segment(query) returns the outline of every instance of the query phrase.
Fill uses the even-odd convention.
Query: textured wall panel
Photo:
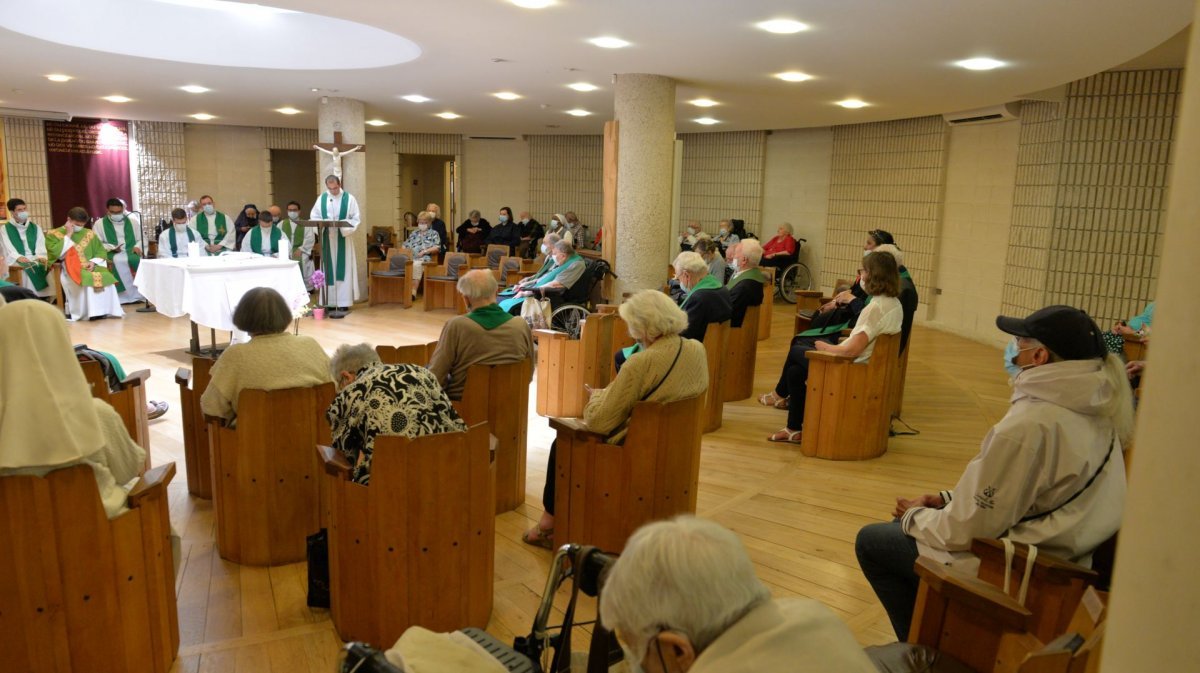
[[[923,117],[905,120],[834,127],[829,208],[822,285],[832,287],[837,279],[853,277],[861,262],[863,242],[869,230],[882,229],[892,233],[905,254],[905,265],[911,272],[923,304],[931,299],[944,189],[948,128],[942,117]]]
[[[536,219],[547,224],[552,214],[573,210],[583,224],[588,225],[593,236],[602,220],[603,146],[601,135],[533,135],[528,137],[530,152],[530,209]]]
[[[462,134],[456,134],[399,133],[395,133],[396,151],[401,154],[417,154],[458,156],[462,154]]]
[[[136,156],[135,174],[138,187],[138,207],[142,214],[142,222],[148,238],[152,237],[153,227],[162,219],[170,220],[170,211],[185,204],[188,200],[187,193],[187,176],[185,162],[185,124],[166,122],[143,122],[133,121],[132,125],[131,141],[135,144]]]
[[[705,231],[715,235],[719,220],[739,218],[745,220],[747,229],[761,237],[761,217],[762,213],[766,131],[748,131],[744,132],[680,134],[679,138],[683,141],[683,156],[680,216],[677,229],[682,230],[684,222],[698,219]]]
[[[312,149],[312,146],[318,142],[318,135],[316,129],[304,129],[269,127],[263,128],[266,149],[289,150],[299,150]]]
[[[42,120],[10,118],[3,118],[4,126],[9,185],[8,192],[9,198],[21,198],[28,204],[32,219],[45,230],[58,226],[51,220],[44,131]]]

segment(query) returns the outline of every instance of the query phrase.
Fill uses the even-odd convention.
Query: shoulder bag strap
[[[1064,507],[1076,499],[1088,489],[1105,468],[1111,457],[1113,450],[1117,443],[1117,437],[1114,429],[1112,442],[1111,442],[1107,453],[1099,468],[1080,489],[1067,499],[1058,505],[1047,511],[1027,516],[1020,519],[1018,523],[1023,523],[1043,518],[1055,512]]]
[[[639,401],[645,401],[657,391],[669,376],[672,372],[681,354],[683,339],[684,338],[680,337],[679,347],[670,367],[667,371],[654,387],[642,397]]]

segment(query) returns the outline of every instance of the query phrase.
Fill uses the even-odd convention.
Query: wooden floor
[[[952,486],[989,427],[1006,412],[1009,392],[999,350],[943,332],[916,327],[913,336],[903,416],[921,435],[891,438],[887,455],[868,462],[840,463],[802,457],[795,446],[768,443],[764,437],[785,425],[785,412],[760,406],[753,400],[725,404],[723,429],[704,437],[697,512],[737,531],[749,550],[761,578],[777,596],[806,596],[822,601],[843,618],[864,645],[895,640],[884,613],[856,564],[852,540],[862,525],[889,518],[895,496],[912,496]],[[181,645],[174,671],[331,672],[340,645],[327,611],[305,607],[306,575],[304,563],[269,569],[243,567],[221,560],[215,548],[212,503],[187,496],[175,369],[187,365],[188,321],[129,311],[125,319],[71,324],[73,341],[117,354],[127,371],[150,368],[149,396],[172,402],[171,411],[150,425],[153,463],[175,461],[179,473],[170,489],[172,522],[183,537],[183,557],[178,579]],[[528,632],[543,588],[551,553],[521,544],[519,534],[540,516],[540,501],[551,434],[545,418],[533,416],[530,421],[527,498],[521,509],[496,517],[495,608],[486,629],[505,642]],[[342,343],[403,344],[435,340],[449,312],[423,312],[419,304],[409,311],[398,307],[359,308],[342,321],[303,319],[300,333],[315,337],[329,352]],[[773,387],[790,337],[792,306],[776,305],[772,339],[759,343],[756,395]],[[583,605],[579,616],[594,613],[594,605]],[[566,607],[562,591],[555,604]]]

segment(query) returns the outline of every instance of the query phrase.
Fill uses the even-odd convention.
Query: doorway
[[[410,211],[415,215],[422,211],[428,203],[437,203],[441,208],[441,217],[446,223],[452,246],[457,221],[455,173],[456,169],[455,156],[449,155],[400,154],[400,185],[399,194],[402,213]],[[410,232],[405,230],[401,237],[407,237]]]
[[[318,182],[316,153],[311,150],[285,150],[271,149],[270,154],[272,175],[271,182],[273,201],[282,207],[288,202],[294,200],[300,203],[302,212],[305,217],[316,200]]]

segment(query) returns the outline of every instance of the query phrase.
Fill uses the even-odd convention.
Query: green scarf
[[[202,238],[207,244],[214,245],[220,244],[225,238],[227,231],[227,222],[224,214],[220,212],[216,212],[216,236],[215,241],[209,234],[209,225],[207,215],[201,212],[196,215],[196,227]],[[221,254],[219,253],[206,253],[211,256]]]
[[[330,246],[329,229],[327,228],[323,231],[322,254],[322,265],[325,269],[326,286],[334,286],[333,261],[328,253]],[[338,230],[339,242],[337,249],[336,272],[336,278],[339,282],[345,279],[345,238],[340,229]],[[344,221],[347,217],[349,201],[347,193],[343,190],[340,196],[340,205],[338,221]],[[328,220],[327,204],[329,195],[326,190],[320,198],[322,220]]]
[[[280,222],[279,227],[291,242],[291,247],[293,251],[300,248],[303,242],[303,227],[293,222],[289,217]]]
[[[250,242],[251,250],[257,254],[264,255],[268,253],[263,252],[261,226],[254,226],[250,233],[251,240]],[[277,226],[272,225],[270,239],[270,254],[277,254],[279,250],[279,242],[283,234]]]
[[[732,288],[737,284],[745,280],[753,280],[765,284],[767,281],[766,277],[757,266],[743,271],[740,271],[732,276],[726,287]]]
[[[641,352],[642,348],[640,343],[635,343],[634,345],[621,349],[621,352],[626,360],[634,354]]]
[[[22,241],[17,226],[9,221],[5,226],[8,236],[18,256],[23,256],[35,260],[38,228],[32,221],[28,221],[26,227],[26,237],[28,246]],[[43,264],[36,262],[23,267],[23,273],[28,276],[34,287],[39,291],[45,290],[48,286],[47,278],[48,270]]]
[[[134,236],[131,218],[126,215],[124,222],[124,241],[123,246],[126,252],[131,274],[136,272],[140,263],[140,257],[132,251],[137,245],[137,241]],[[107,214],[102,220],[106,241],[111,245],[118,240],[115,225]],[[117,279],[116,285],[119,293],[126,290],[119,273],[115,273],[115,265],[112,268]],[[110,264],[114,264],[114,259],[117,251],[109,251],[106,256]]]
[[[173,258],[178,257],[178,250],[176,232],[175,227],[172,225],[168,231],[168,236],[171,255]],[[192,231],[191,227],[185,227],[189,243],[195,242],[195,237]]]
[[[477,323],[485,330],[490,331],[515,318],[502,309],[499,305],[493,303],[486,306],[474,309],[468,313],[466,317]]]
[[[722,287],[721,281],[710,274],[705,276],[693,287],[688,291],[680,305],[680,308],[685,307],[690,299],[697,290],[703,290],[718,289]]]
[[[554,259],[552,255],[546,255],[544,259],[541,267],[536,273],[532,275],[531,279],[537,279],[554,268],[555,264]]]
[[[911,280],[912,277],[906,268],[900,268],[899,275],[901,279],[907,279]]]
[[[541,287],[553,281],[562,271],[570,266],[575,262],[583,260],[582,256],[577,253],[562,263],[562,264],[555,267],[539,278],[534,287]]]

